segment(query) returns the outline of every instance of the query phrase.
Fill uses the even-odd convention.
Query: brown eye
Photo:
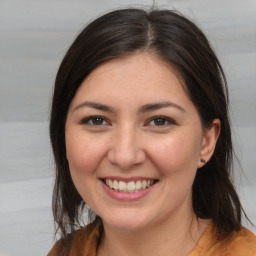
[[[159,126],[159,127],[163,126],[163,127],[171,125],[176,124],[175,121],[167,117],[160,116],[156,116],[156,117],[151,118],[149,122],[148,121],[147,125],[152,126]]]
[[[94,125],[102,125],[104,121],[103,118],[99,117],[96,117],[91,119],[91,123]]]
[[[103,117],[97,116],[91,116],[89,117],[88,117],[82,120],[81,123],[82,124],[84,124],[94,126],[108,125],[109,124]]]
[[[160,117],[158,118],[157,118],[153,120],[155,126],[156,125],[166,125],[167,121],[165,118]]]

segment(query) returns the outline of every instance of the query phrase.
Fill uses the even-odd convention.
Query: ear
[[[202,142],[201,149],[198,161],[198,168],[200,168],[205,165],[205,163],[209,161],[211,158],[214,152],[217,141],[220,133],[221,127],[221,123],[219,119],[214,119],[211,126],[209,128],[205,128],[204,131]]]

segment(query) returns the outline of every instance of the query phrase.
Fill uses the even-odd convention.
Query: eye
[[[88,117],[82,120],[81,123],[82,124],[90,125],[92,126],[96,126],[109,125],[109,122],[106,121],[104,117],[98,116],[91,116],[89,117]]]
[[[147,124],[147,125],[152,126],[167,126],[172,124],[176,124],[174,123],[176,122],[171,119],[163,116],[159,116],[151,118]]]

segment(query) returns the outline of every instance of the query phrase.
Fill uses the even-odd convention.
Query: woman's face
[[[191,189],[197,169],[203,165],[199,159],[203,157],[209,159],[213,151],[218,131],[218,124],[206,131],[202,128],[198,112],[193,104],[188,98],[174,69],[153,55],[144,53],[130,56],[108,62],[96,68],[82,83],[70,105],[66,123],[66,141],[67,157],[73,181],[78,191],[84,200],[95,213],[101,217],[106,225],[125,230],[135,230],[172,219],[176,216],[186,216],[193,212],[191,204]]]

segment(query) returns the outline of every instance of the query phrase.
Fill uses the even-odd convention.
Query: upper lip
[[[98,178],[104,180],[109,179],[114,180],[127,182],[131,181],[144,180],[158,180],[158,179],[150,177],[144,177],[140,176],[132,177],[128,177],[112,176],[106,176]]]

